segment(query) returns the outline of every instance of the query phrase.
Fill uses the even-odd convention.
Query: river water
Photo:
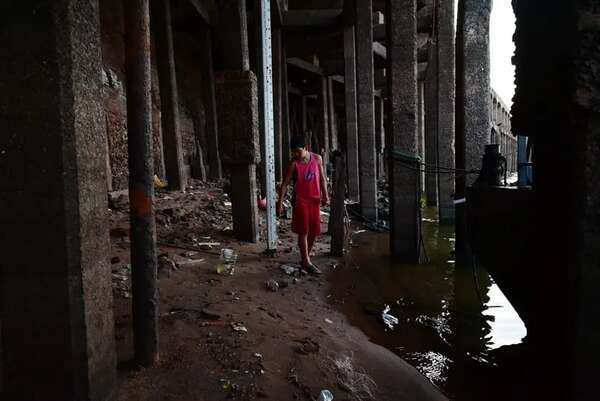
[[[483,268],[470,266],[457,267],[453,258],[454,233],[452,228],[440,227],[435,220],[435,209],[429,208],[424,212],[423,237],[428,260],[419,265],[403,265],[392,262],[389,256],[387,233],[359,232],[353,236],[353,246],[347,256],[345,266],[335,272],[333,301],[345,314],[351,323],[367,334],[372,341],[390,349],[415,367],[451,399],[460,400],[491,400],[510,399],[513,390],[507,381],[513,382],[520,363],[520,345],[526,334],[525,326],[500,289]],[[389,313],[399,320],[392,330],[382,322],[381,313],[387,305],[390,309]]]

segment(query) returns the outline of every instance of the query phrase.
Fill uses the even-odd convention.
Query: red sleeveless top
[[[295,165],[297,176],[294,188],[296,197],[301,200],[320,202],[321,197],[320,182],[320,167],[316,156],[314,153],[310,153],[310,158],[308,163],[304,163],[303,161],[295,161]]]

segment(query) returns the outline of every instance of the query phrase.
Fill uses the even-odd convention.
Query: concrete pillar
[[[220,142],[220,148],[222,163],[227,165],[231,175],[231,194],[234,234],[237,239],[250,242],[257,242],[259,237],[258,220],[256,172],[256,165],[260,160],[260,151],[258,133],[258,92],[256,78],[249,70],[249,58],[246,5],[246,0],[224,0],[219,3],[219,31],[215,38],[218,42],[217,49],[221,68],[225,71],[218,74],[216,81],[217,86],[218,118]]]
[[[388,113],[391,144],[391,151],[400,151],[408,157],[417,155],[417,19],[417,9],[416,0],[386,0],[387,33]],[[390,252],[400,263],[420,263],[420,215],[419,164],[406,160],[400,161],[390,157],[389,178],[391,197],[391,211]]]
[[[338,151],[334,151],[332,163],[334,171],[332,184],[333,190],[331,209],[331,217],[329,227],[329,231],[331,235],[331,255],[336,256],[343,256],[346,239],[347,237],[345,219],[345,189],[346,185],[345,172],[345,166],[343,154]]]
[[[282,133],[283,129],[282,96],[282,71],[283,67],[282,42],[282,33],[281,28],[277,26],[273,26],[272,33],[272,68],[273,90],[274,138],[275,152],[274,151],[275,163],[275,179],[277,182],[282,180]]]
[[[374,97],[375,107],[375,126],[376,144],[377,166],[377,179],[380,180],[384,178],[385,174],[385,170],[384,166],[385,162],[384,156],[385,142],[385,105],[384,99],[380,97]]]
[[[357,117],[356,78],[356,56],[355,33],[354,26],[348,26],[344,28],[344,48],[345,70],[345,100],[346,134],[346,154],[348,191],[350,199],[356,201],[360,200],[359,173],[358,131]]]
[[[426,161],[425,160],[425,107],[424,103],[425,93],[425,85],[424,81],[418,81],[418,114],[417,118],[418,124],[418,132],[417,136],[418,146],[418,154],[422,162]],[[425,193],[425,172],[422,171],[420,180],[421,182],[421,187],[420,189],[422,193]]]
[[[455,133],[455,40],[454,36],[455,28],[455,1],[440,1],[438,5],[437,29],[438,33],[436,51],[437,49],[437,96],[438,104],[437,108],[438,154],[439,169],[455,169],[455,151],[454,147]],[[442,170],[438,174],[439,214],[440,224],[452,224],[455,218],[454,211],[454,203],[455,175],[446,173]],[[489,128],[484,134],[489,142]],[[489,100],[489,94],[484,98]]]
[[[202,24],[200,37],[202,52],[201,68],[202,80],[202,97],[205,111],[206,119],[207,155],[209,168],[209,177],[214,180],[218,180],[222,179],[222,169],[219,151],[218,117],[217,116],[214,68],[213,57],[213,43],[210,26],[206,24]]]
[[[282,114],[283,121],[282,122],[282,143],[281,147],[282,161],[282,171],[285,171],[291,159],[290,144],[291,143],[292,129],[290,119],[290,106],[289,91],[288,87],[289,83],[288,79],[287,62],[287,53],[285,45],[285,39],[282,42]]]
[[[179,102],[176,77],[172,27],[171,22],[171,0],[155,0],[151,2],[152,8],[152,25],[157,55],[156,56],[160,90],[161,110],[161,120],[163,147],[165,166],[165,173],[169,189],[176,190],[183,190],[186,186],[186,181],[179,123]]]
[[[425,161],[429,170],[433,172],[425,174],[425,185],[427,204],[428,206],[438,206],[438,184],[437,182],[438,176],[435,172],[438,165],[438,147],[437,143],[438,139],[437,129],[438,121],[438,114],[437,109],[438,105],[437,90],[437,53],[436,44],[432,42],[424,86],[425,104]]]
[[[319,88],[317,97],[318,117],[318,131],[317,133],[319,141],[319,149],[315,149],[314,152],[320,154],[323,158],[324,164],[327,168],[329,161],[329,118],[328,85],[328,79],[325,77],[320,77]]]
[[[356,1],[356,55],[358,122],[358,136],[360,168],[360,196],[362,215],[370,220],[377,220],[377,191],[376,168],[375,135],[374,106],[374,71],[373,48],[372,0]]]
[[[456,129],[455,133],[456,165],[457,170],[480,170],[485,145],[489,143],[490,121],[490,73],[489,26],[492,0],[459,0],[457,35],[456,92]],[[467,242],[465,203],[456,205],[456,255],[459,263],[468,263],[469,257],[469,248]],[[467,175],[459,174],[456,177],[456,199],[463,199],[466,194],[466,187],[474,182],[476,176],[472,174]]]
[[[329,143],[330,151],[338,150],[337,129],[337,120],[335,108],[335,102],[333,86],[333,80],[330,76],[327,79],[328,90],[327,94],[328,102],[329,126]]]
[[[50,400],[114,400],[117,388],[113,309],[109,256],[110,252],[106,173],[105,121],[101,102],[102,96],[101,70],[102,64],[98,1],[59,1],[0,2],[0,40],[2,44],[0,106],[0,123],[4,132],[0,136],[0,177],[3,187],[0,197],[0,241],[3,251],[0,266],[0,289],[2,354],[2,399],[35,401]]]

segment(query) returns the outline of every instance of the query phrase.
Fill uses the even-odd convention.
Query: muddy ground
[[[132,367],[133,347],[130,282],[128,205],[126,195],[111,197],[111,255],[115,301],[115,315],[120,384],[120,401],[159,400],[163,401],[222,400],[228,399],[315,400],[322,389],[329,389],[337,400],[445,400],[444,396],[424,377],[395,354],[373,343],[360,331],[350,325],[343,314],[330,302],[332,270],[346,268],[342,262],[328,256],[329,236],[322,236],[315,248],[315,261],[325,273],[321,277],[289,276],[280,270],[280,264],[298,262],[299,258],[289,226],[290,220],[280,220],[279,254],[275,257],[262,256],[264,245],[240,243],[233,238],[230,204],[220,185],[208,184],[193,187],[183,194],[157,192],[157,238],[159,246],[160,330],[160,362],[149,370]],[[216,273],[221,248],[233,248],[239,255],[233,276],[224,276]],[[278,281],[280,288],[275,292],[268,289],[265,282],[272,279]]]

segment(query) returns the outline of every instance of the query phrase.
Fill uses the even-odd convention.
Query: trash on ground
[[[278,291],[280,287],[278,282],[272,279],[270,279],[265,283],[267,288],[271,291],[273,292],[277,292]]]
[[[248,332],[247,328],[242,324],[240,323],[232,323],[231,326],[234,331],[239,332]]]
[[[234,274],[235,263],[237,259],[237,254],[233,249],[225,248],[221,250],[221,260],[216,269],[217,274],[230,276]]]
[[[154,175],[154,187],[159,189],[166,188],[167,186],[167,184],[160,179],[157,175]]]
[[[395,327],[399,322],[398,318],[388,313],[390,309],[389,305],[386,305],[382,313],[382,319],[384,323],[389,329],[393,330]]]
[[[176,263],[177,267],[196,267],[202,264],[204,264],[205,260],[206,259],[189,259],[191,260],[180,261]]]
[[[286,274],[292,276],[296,276],[300,274],[300,268],[295,265],[285,264],[284,264],[280,266],[280,269]]]
[[[333,321],[327,318],[325,318],[324,321],[329,324],[333,324]]]
[[[317,401],[333,401],[334,398],[332,393],[328,390],[322,390],[320,393]]]

